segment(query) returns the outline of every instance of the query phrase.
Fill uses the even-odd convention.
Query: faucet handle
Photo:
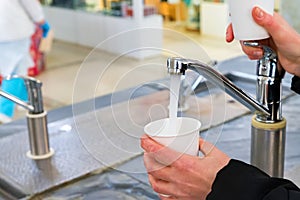
[[[276,53],[271,47],[264,45],[257,43],[259,42],[253,41],[245,41],[242,43],[246,46],[253,47],[262,48],[264,53],[262,58],[257,62],[257,75],[260,76],[268,77],[277,79],[281,79],[280,80],[284,77],[285,71],[281,66]]]
[[[273,59],[274,57],[278,57],[277,56],[274,50],[268,46],[260,44],[259,42],[253,41],[245,41],[242,43],[246,46],[253,47],[262,48],[264,53],[263,58],[268,58]]]

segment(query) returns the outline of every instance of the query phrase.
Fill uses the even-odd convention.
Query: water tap
[[[30,147],[30,151],[27,152],[27,156],[33,159],[44,159],[48,158],[52,156],[54,152],[49,146],[48,130],[47,123],[47,113],[44,109],[43,104],[42,92],[41,88],[42,86],[42,82],[38,80],[31,77],[10,76],[5,79],[20,78],[24,79],[25,84],[27,89],[28,97],[28,102],[25,102],[1,90],[0,91],[0,95],[6,98],[23,107],[28,110],[27,116],[27,123],[29,138]]]
[[[251,163],[272,176],[279,177],[283,176],[284,157],[285,145],[285,132],[286,122],[282,115],[281,95],[282,91],[281,86],[281,81],[285,72],[281,67],[276,54],[271,48],[260,44],[257,42],[244,42],[245,45],[253,47],[262,48],[264,52],[263,56],[257,63],[257,68],[256,99],[253,98],[238,87],[222,74],[209,65],[196,60],[175,57],[167,60],[168,73],[173,74],[180,74],[184,75],[188,69],[190,69],[198,73],[222,89],[228,94],[251,110],[251,111],[256,113],[252,120],[251,139]]]

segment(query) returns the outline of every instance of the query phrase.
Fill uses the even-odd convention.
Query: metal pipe
[[[264,123],[256,120],[256,116],[252,117],[251,136],[251,164],[259,168],[271,176],[276,177],[283,177],[284,167],[285,142],[286,134],[286,121],[284,118],[282,121],[273,123]]]
[[[28,104],[25,102],[24,102],[16,97],[10,94],[3,92],[5,91],[0,90],[0,96],[2,96],[10,100],[26,109],[32,111],[34,110],[34,107],[33,106]]]

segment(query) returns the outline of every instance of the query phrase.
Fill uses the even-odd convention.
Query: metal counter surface
[[[144,166],[142,156],[139,156],[135,158],[103,173],[90,175],[91,176],[55,190],[47,192],[35,198],[50,199],[98,199],[105,199],[109,200],[114,199],[136,200],[141,199],[160,199],[150,187]],[[251,119],[252,115],[246,115],[239,118],[201,133],[202,137],[212,142],[215,142],[217,147],[224,151],[231,157],[249,163],[250,157],[250,151]],[[285,101],[283,109],[284,116],[287,120],[288,124],[287,128],[285,170],[285,178],[292,180],[295,184],[300,185],[300,152],[299,148],[300,140],[300,127],[299,120],[296,120],[300,113],[300,109],[294,109],[300,107],[300,95],[298,96],[294,96]]]
[[[54,156],[49,159],[35,161],[25,157],[29,147],[26,124],[26,120],[20,120],[0,127],[0,147],[0,160],[4,161],[0,163],[0,190],[4,188],[11,198],[35,198],[34,196],[50,189],[83,177],[95,171],[99,172],[105,170],[110,166],[116,165],[116,163],[123,162],[141,153],[138,143],[139,136],[131,137],[131,135],[122,134],[124,130],[122,128],[130,128],[132,133],[142,134],[142,130],[140,130],[143,125],[127,126],[133,118],[143,124],[145,120],[149,120],[142,109],[151,106],[151,99],[143,98],[135,98],[140,96],[139,92],[131,93],[125,92],[121,92],[112,98],[110,95],[93,100],[77,104],[50,112],[48,125],[49,133],[50,145],[55,151]],[[133,104],[129,113],[127,113],[126,101],[121,98],[128,98],[129,93]],[[122,119],[118,121],[114,120],[114,111],[111,109],[116,109],[116,112],[121,112]],[[51,112],[60,117],[52,117]],[[143,94],[147,93],[147,89],[143,89]],[[109,106],[113,98],[113,106]],[[95,103],[99,105],[95,109]],[[144,105],[144,101],[149,102]],[[132,117],[127,115],[132,113]]]

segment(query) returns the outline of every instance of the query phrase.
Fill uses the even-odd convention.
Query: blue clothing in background
[[[30,47],[30,42],[31,42],[30,38],[20,40],[8,42],[0,42],[0,61],[1,59],[0,68],[0,73],[3,77],[2,84],[0,89],[7,93],[11,94],[22,100],[27,100],[27,90],[25,84],[23,80],[19,78],[15,79],[15,78],[7,80],[5,78],[16,74],[17,75],[26,76],[29,67],[33,66],[33,61],[29,51]],[[0,96],[0,113],[7,117],[12,118],[14,111],[14,107],[15,107],[14,103],[9,100],[5,98]]]
[[[27,102],[28,100],[28,96],[26,87],[23,79],[19,78],[14,78],[12,79],[6,80],[5,78],[2,82],[2,84],[1,89],[7,93],[8,93],[22,100]],[[1,97],[0,100],[0,113],[1,113],[11,118],[13,117],[15,105],[13,102],[5,98]]]

